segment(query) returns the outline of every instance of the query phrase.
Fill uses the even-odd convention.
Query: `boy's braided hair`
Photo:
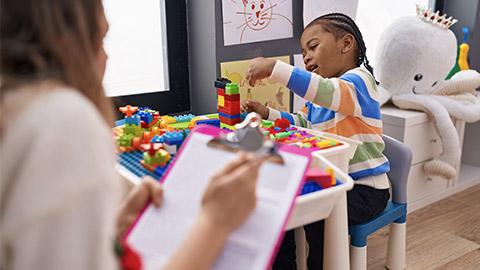
[[[324,27],[324,29],[332,34],[337,40],[345,35],[346,33],[350,33],[355,39],[357,43],[358,47],[356,54],[356,65],[359,66],[363,64],[368,71],[373,75],[373,69],[370,65],[366,55],[366,47],[361,33],[358,27],[354,21],[348,16],[344,14],[340,13],[330,13],[325,15],[318,17],[308,24],[305,28],[307,28],[313,25],[320,24]]]

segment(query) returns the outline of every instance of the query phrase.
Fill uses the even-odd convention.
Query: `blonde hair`
[[[1,98],[3,99],[5,92],[12,91],[24,85],[34,84],[39,82],[55,80],[72,87],[88,98],[99,110],[108,124],[113,122],[113,106],[111,100],[105,96],[102,84],[102,76],[97,63],[97,54],[101,50],[103,35],[100,29],[100,21],[103,15],[103,8],[101,0],[17,0],[13,1],[1,0],[1,37],[0,42],[1,72]]]

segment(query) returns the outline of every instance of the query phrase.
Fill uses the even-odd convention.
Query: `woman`
[[[114,171],[115,155],[109,123],[113,123],[112,103],[104,95],[102,83],[107,57],[101,42],[109,29],[100,0],[1,0],[1,107],[0,146],[2,159],[0,231],[1,269],[118,269],[113,250],[114,239],[120,239],[149,200],[159,207],[162,199],[162,187],[155,181],[147,178],[121,202],[119,182]],[[227,236],[247,218],[255,206],[255,183],[262,160],[256,160],[250,154],[241,154],[213,177],[202,200],[202,208],[191,231],[165,268],[172,269],[208,269],[221,250]],[[209,249],[200,248],[208,240]]]

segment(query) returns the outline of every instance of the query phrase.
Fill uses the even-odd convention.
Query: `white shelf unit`
[[[426,174],[423,168],[423,164],[427,161],[441,154],[442,148],[440,139],[434,128],[432,120],[426,113],[418,111],[404,110],[399,109],[390,104],[388,104],[382,107],[382,117],[384,128],[384,133],[393,137],[405,143],[412,151],[413,157],[411,169],[408,182],[407,191],[408,211],[412,212],[460,191],[480,183],[480,122],[465,125],[463,120],[452,119],[460,140],[460,145],[463,149],[462,158],[456,166],[457,170],[457,178],[450,180],[446,180],[440,177],[436,177]]]

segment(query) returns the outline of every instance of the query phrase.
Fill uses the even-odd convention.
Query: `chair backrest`
[[[410,169],[412,162],[412,153],[410,149],[403,143],[387,135],[383,135],[383,139],[385,143],[384,155],[388,158],[390,166],[390,172],[387,174],[390,180],[392,187],[392,201],[396,203],[402,204],[407,203],[407,182]]]

